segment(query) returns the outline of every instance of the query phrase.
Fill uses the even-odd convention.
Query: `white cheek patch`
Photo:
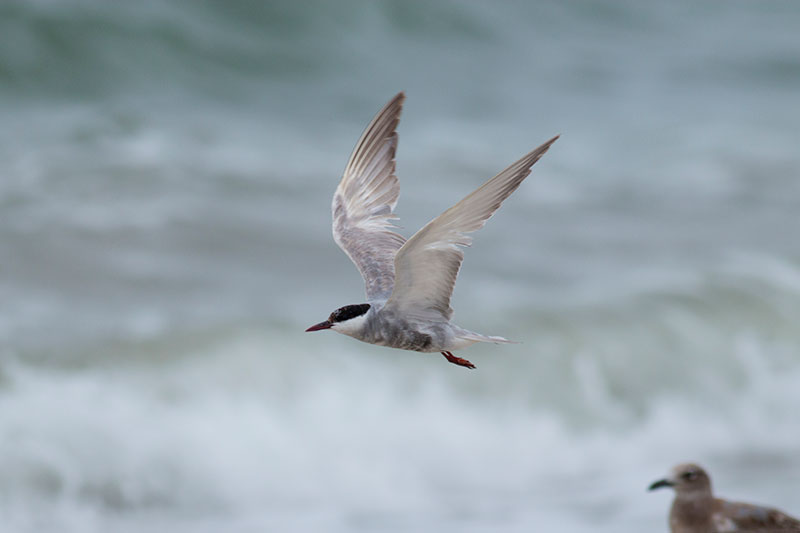
[[[366,320],[367,313],[354,317],[345,321],[337,322],[332,325],[332,329],[338,332],[346,335],[353,336],[363,330]]]

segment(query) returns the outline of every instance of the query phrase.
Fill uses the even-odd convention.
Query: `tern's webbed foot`
[[[475,365],[469,361],[465,359],[454,356],[451,352],[447,351],[441,351],[442,355],[451,363],[471,369],[476,369]]]

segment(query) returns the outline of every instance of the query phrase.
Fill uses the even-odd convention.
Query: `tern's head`
[[[709,476],[700,466],[690,463],[686,463],[675,466],[671,471],[669,477],[656,481],[650,485],[649,490],[653,490],[664,487],[673,487],[678,497],[684,497],[711,496],[711,484]]]
[[[366,314],[370,308],[370,304],[354,304],[339,308],[332,312],[327,320],[314,325],[308,328],[306,332],[316,331],[326,329],[333,329],[341,333],[350,334],[357,329],[363,324]]]

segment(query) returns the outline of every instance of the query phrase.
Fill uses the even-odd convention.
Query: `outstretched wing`
[[[467,234],[480,229],[509,195],[513,193],[530,172],[531,167],[549,148],[558,137],[556,136],[526,155],[504,170],[418,231],[395,255],[396,280],[394,290],[386,304],[387,308],[393,306],[405,313],[431,320],[449,320],[452,314],[450,299],[463,257],[462,247],[470,244],[472,240]]]
[[[387,299],[391,293],[394,283],[394,257],[397,251],[406,242],[404,238],[391,230],[394,226],[390,221],[397,218],[393,212],[399,196],[399,184],[395,174],[395,156],[398,140],[396,131],[405,95],[401,91],[374,117],[361,136],[352,153],[333,198],[332,207],[334,240],[355,264],[365,281],[367,300]]]

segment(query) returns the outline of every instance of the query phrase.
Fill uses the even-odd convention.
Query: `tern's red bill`
[[[331,328],[332,327],[332,323],[330,321],[326,320],[326,321],[321,322],[312,326],[305,330],[306,332],[310,332],[322,330]]]

